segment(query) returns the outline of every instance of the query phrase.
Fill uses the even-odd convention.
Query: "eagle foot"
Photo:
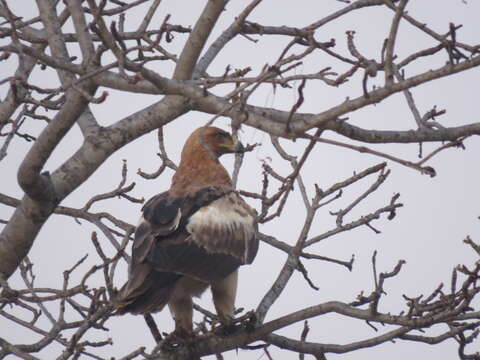
[[[174,331],[166,336],[160,345],[161,350],[167,352],[172,352],[177,350],[182,347],[191,345],[195,340],[195,336],[193,332],[181,331]]]
[[[221,321],[219,326],[215,328],[214,329],[214,333],[217,335],[226,336],[235,334],[239,329],[239,328],[235,323],[234,319],[227,319],[229,320],[225,320]]]
[[[227,336],[232,335],[241,331],[252,332],[255,330],[257,319],[256,315],[254,311],[250,311],[243,316],[236,318],[221,319],[220,325],[212,330],[216,335]]]
[[[256,313],[252,310],[245,314],[242,320],[242,324],[246,331],[250,333],[254,331],[256,327],[257,323],[257,318]]]
[[[254,331],[256,327],[257,321],[256,313],[253,310],[248,312],[242,316],[235,319],[235,323],[238,325],[236,326],[240,328],[244,331],[249,333]]]

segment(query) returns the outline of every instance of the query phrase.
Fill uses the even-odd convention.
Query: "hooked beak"
[[[243,145],[238,139],[234,139],[234,153],[244,153],[245,151],[245,149]]]
[[[223,153],[241,153],[245,152],[245,149],[241,142],[237,139],[232,137],[229,137],[225,143],[223,143],[221,147],[223,148]]]

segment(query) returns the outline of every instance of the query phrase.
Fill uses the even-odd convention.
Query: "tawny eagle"
[[[233,315],[239,265],[252,263],[258,250],[256,213],[233,188],[231,178],[219,161],[219,157],[224,154],[243,151],[243,146],[228,133],[216,127],[201,127],[192,133],[186,142],[182,151],[180,164],[174,176],[169,190],[153,197],[142,207],[143,215],[136,229],[132,253],[132,261],[129,279],[119,292],[117,308],[119,313],[143,314],[161,311],[167,303],[175,320],[175,332],[190,333],[192,329],[192,297],[200,295],[210,286],[215,307],[220,319],[228,321]]]

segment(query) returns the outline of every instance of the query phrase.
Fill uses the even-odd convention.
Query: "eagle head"
[[[191,152],[202,153],[206,151],[208,152],[216,158],[218,158],[224,154],[229,153],[239,153],[244,152],[244,148],[242,144],[229,133],[219,128],[211,126],[206,126],[199,128],[192,133],[185,144],[184,150]]]

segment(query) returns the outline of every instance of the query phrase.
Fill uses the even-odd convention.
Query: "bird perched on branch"
[[[129,279],[119,292],[117,307],[119,313],[143,314],[161,311],[167,303],[175,320],[175,333],[185,335],[192,332],[193,296],[200,296],[210,286],[215,307],[220,319],[228,324],[233,315],[239,265],[252,263],[258,250],[256,213],[233,189],[231,178],[218,159],[224,154],[244,151],[243,146],[228,133],[216,127],[201,127],[193,132],[186,142],[182,151],[180,164],[174,176],[169,190],[153,197],[143,207],[143,215],[136,230],[132,253],[132,261]]]

